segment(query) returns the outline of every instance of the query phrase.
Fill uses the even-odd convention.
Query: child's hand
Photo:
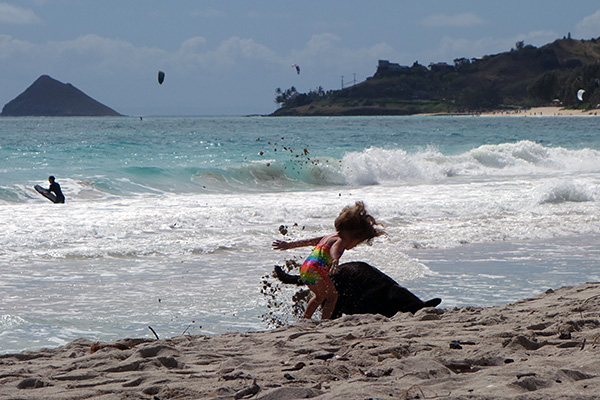
[[[334,259],[331,264],[329,274],[334,274],[337,270],[338,264],[339,266],[339,261],[338,259]]]
[[[275,240],[274,242],[273,240],[272,246],[274,250],[286,250],[292,247],[290,245],[288,242],[279,240]]]

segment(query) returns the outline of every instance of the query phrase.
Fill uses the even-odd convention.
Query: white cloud
[[[292,52],[289,57],[285,62],[287,64],[297,64],[304,66],[315,65],[319,63],[323,65],[328,65],[329,63],[330,57],[337,58],[333,53],[339,53],[339,48],[337,45],[341,40],[338,36],[328,33],[323,33],[321,34],[314,34],[302,49]]]
[[[219,43],[210,50],[206,39],[200,36],[189,38],[182,43],[177,51],[171,52],[154,47],[139,47],[127,41],[108,38],[93,34],[86,34],[72,40],[50,42],[42,44],[33,44],[29,42],[16,40],[8,35],[0,35],[0,60],[16,61],[15,57],[19,56],[19,62],[49,67],[56,66],[75,66],[79,69],[85,69],[113,73],[117,71],[147,69],[149,65],[158,65],[184,71],[200,67],[216,71],[225,67],[232,67],[250,61],[269,64],[280,64],[288,63],[269,48],[251,39],[232,37]]]
[[[424,18],[421,22],[422,25],[428,27],[462,27],[479,26],[485,24],[485,20],[477,15],[472,13],[462,13],[454,15],[438,14],[433,14],[429,16]]]
[[[333,62],[343,63],[351,59],[359,59],[367,57],[382,57],[391,54],[386,57],[392,57],[396,52],[392,47],[385,43],[375,44],[369,47],[361,48],[348,48],[343,46],[341,38],[333,34],[327,33],[313,35],[304,48],[299,51],[293,53],[294,57],[317,63],[327,62],[329,64]],[[370,58],[369,62],[373,63],[374,58]]]
[[[50,42],[42,47],[44,52],[48,52],[48,55],[55,54],[55,58],[81,57],[82,62],[87,60],[87,63],[92,64],[100,60],[117,65],[126,66],[133,60],[137,60],[142,57],[156,56],[164,54],[164,51],[154,48],[142,47],[136,47],[129,42],[107,38],[94,34],[88,34],[79,37],[75,40],[56,42]]]
[[[328,33],[314,34],[308,42],[304,51],[307,53],[316,55],[331,51],[337,47],[337,43],[341,43],[341,39],[337,36],[333,34]]]
[[[596,38],[600,36],[600,9],[593,14],[586,17],[576,25],[574,33],[576,37],[583,39],[587,39]]]
[[[207,67],[217,68],[230,67],[237,64],[241,61],[261,61],[269,63],[280,63],[281,61],[274,51],[252,39],[232,37],[221,42],[216,49],[202,54],[201,59],[202,64]]]
[[[29,24],[40,23],[41,20],[33,11],[16,6],[3,2],[0,5],[0,24],[26,25]]]
[[[246,70],[251,65],[273,68],[277,70],[295,63],[305,66],[324,68],[332,67],[336,70],[353,72],[363,71],[374,72],[377,59],[382,58],[397,60],[400,55],[387,43],[378,43],[364,48],[354,48],[344,46],[341,38],[331,33],[314,34],[300,49],[283,54],[278,53],[269,47],[250,38],[232,37],[217,43],[211,43],[202,36],[191,37],[182,42],[178,49],[173,52],[154,47],[137,46],[128,41],[103,37],[96,34],[86,34],[72,40],[58,41],[36,44],[17,40],[7,35],[0,35],[0,60],[6,60],[4,71],[10,65],[12,70],[22,64],[34,65],[45,70],[92,71],[108,75],[115,74],[122,75],[134,71],[143,71],[149,68],[163,68],[182,72],[202,69],[220,74],[222,69],[235,69]]]
[[[32,43],[15,39],[9,35],[0,35],[0,60],[7,60],[14,57],[18,54],[21,55],[31,53],[35,47]]]
[[[207,42],[205,38],[200,36],[196,36],[188,39],[183,42],[180,47],[180,52],[185,53],[194,53],[204,48]]]
[[[402,58],[401,54],[388,44],[383,42],[364,47],[345,47],[341,38],[331,33],[314,34],[304,47],[286,56],[286,64],[294,63],[300,65],[304,74],[312,71],[316,74],[315,81],[326,86],[328,82],[337,81],[340,75],[344,75],[348,82],[355,72],[359,81],[363,80],[375,72],[378,59],[388,59],[396,62]],[[323,75],[324,71],[328,71],[326,75]]]

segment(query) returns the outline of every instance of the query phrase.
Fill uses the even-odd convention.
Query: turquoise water
[[[339,169],[340,160],[352,153],[362,153],[366,159],[370,157],[365,151],[376,149],[393,158],[412,156],[404,167],[421,168],[416,157],[466,155],[483,145],[499,145],[524,141],[536,142],[542,149],[559,147],[571,150],[600,149],[596,118],[458,118],[454,117],[366,118],[262,118],[226,117],[166,118],[135,118],[3,118],[0,122],[0,201],[25,201],[28,197],[20,185],[44,180],[45,175],[52,174],[86,183],[103,194],[125,196],[149,191],[185,193],[213,192],[233,190],[271,190],[274,181],[279,189],[336,184],[361,183],[353,172]],[[500,161],[499,149],[490,149],[490,164],[481,163],[484,168]],[[391,178],[399,181],[422,178],[397,171]],[[379,180],[381,171],[368,170],[365,183]],[[387,158],[372,157],[370,163],[388,162]],[[448,160],[448,168],[460,168],[464,166]]]
[[[286,253],[271,251],[270,242],[281,237],[279,225],[287,225],[290,239],[329,233],[341,207],[362,199],[372,214],[384,223],[388,236],[345,253],[342,261],[359,260],[370,262],[422,297],[443,297],[442,306],[498,304],[538,293],[547,288],[599,279],[597,270],[600,184],[600,135],[597,118],[422,117],[274,118],[252,117],[166,117],[124,118],[0,118],[0,242],[0,352],[62,344],[80,336],[98,340],[149,336],[148,324],[165,337],[187,332],[206,333],[267,328],[260,316],[266,312],[266,301],[260,293],[261,277],[289,258],[303,259],[309,249],[296,249]],[[66,194],[66,205],[53,205],[33,190],[35,183],[48,187],[47,176],[54,175]]]

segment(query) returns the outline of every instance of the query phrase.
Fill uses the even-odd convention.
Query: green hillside
[[[564,107],[585,109],[599,107],[600,101],[600,39],[578,40],[564,38],[539,48],[519,42],[510,51],[477,59],[456,58],[453,65],[442,63],[431,64],[427,67],[416,63],[411,66],[403,66],[380,60],[376,73],[365,81],[348,88],[325,92],[321,87],[306,93],[299,93],[293,87],[284,91],[278,88],[276,101],[281,107],[271,115],[408,115],[420,113],[454,113],[473,112],[504,108],[517,108],[560,104]],[[576,96],[579,89],[586,91],[581,102]]]

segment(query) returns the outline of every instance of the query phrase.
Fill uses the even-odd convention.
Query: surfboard
[[[39,185],[35,185],[34,188],[35,190],[43,196],[54,203],[56,200],[56,196],[44,188]]]

